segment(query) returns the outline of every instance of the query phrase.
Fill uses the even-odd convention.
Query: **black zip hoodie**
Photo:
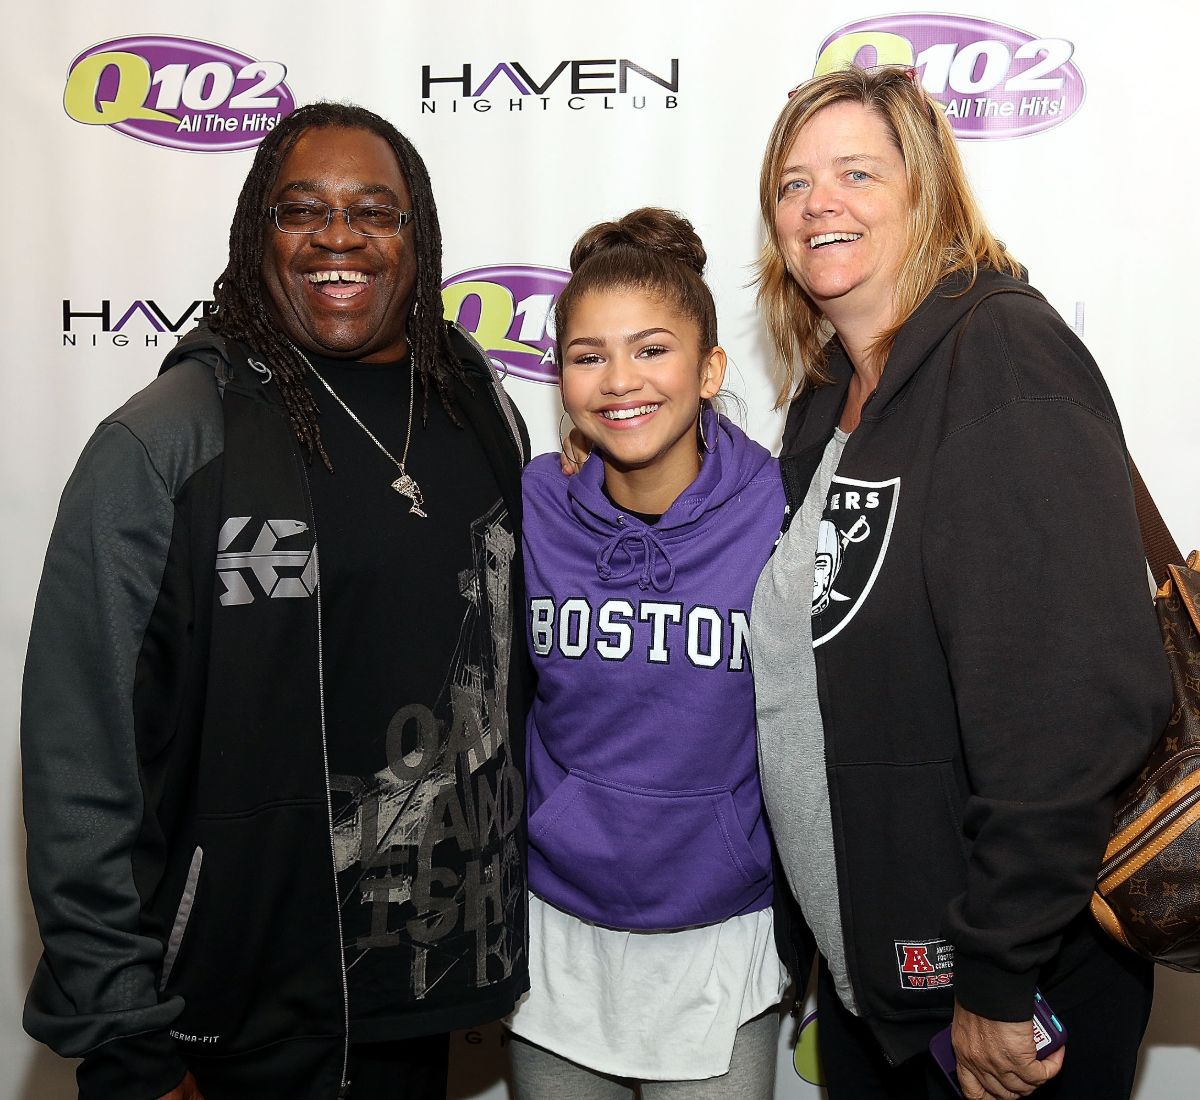
[[[893,1063],[918,1053],[949,1015],[955,997],[977,1014],[1004,1021],[1031,1018],[1034,986],[1079,932],[1110,825],[1114,794],[1140,764],[1167,717],[1169,682],[1151,606],[1120,427],[1108,389],[1087,350],[1039,294],[1008,276],[982,270],[973,286],[956,276],[939,285],[903,328],[842,455],[825,512],[838,541],[829,607],[813,625],[846,964],[858,1006]],[[832,384],[800,393],[788,413],[781,466],[793,513],[799,506],[843,408],[852,368],[837,342],[831,345]]]
[[[267,365],[200,327],[167,356],[161,376],[98,427],[64,492],[36,604],[24,683],[22,741],[29,880],[45,951],[26,1000],[25,1029],[63,1055],[83,1057],[79,1077],[82,1100],[148,1100],[177,1085],[187,1067],[212,1097],[337,1097],[344,1077],[346,1010],[324,747],[317,543],[305,468]],[[529,452],[524,430],[480,352],[457,330],[450,335],[470,385],[457,387],[459,415],[484,444],[519,541],[520,469]],[[410,1004],[418,1033],[467,1026],[503,1015],[527,986],[523,871],[504,902],[509,971],[492,985],[464,990],[453,1011]],[[517,643],[509,679],[508,724],[523,771],[521,734],[528,687],[523,646]],[[510,571],[512,623],[523,621],[523,573],[519,551]],[[523,819],[515,837],[523,852]]]

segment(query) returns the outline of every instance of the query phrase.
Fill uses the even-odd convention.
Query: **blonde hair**
[[[904,162],[909,195],[908,240],[895,287],[895,323],[879,334],[869,350],[885,361],[902,326],[943,277],[955,271],[967,272],[972,284],[981,266],[1018,275],[1021,267],[988,229],[969,186],[952,131],[941,109],[927,96],[913,70],[890,65],[869,71],[854,66],[809,80],[791,95],[768,140],[760,175],[760,206],[767,237],[757,265],[758,301],[783,372],[776,407],[784,405],[797,387],[797,362],[801,368],[800,387],[824,385],[830,381],[826,371],[826,344],[834,332],[822,313],[787,270],[774,222],[782,171],[796,137],[819,111],[838,102],[857,102],[880,117]]]

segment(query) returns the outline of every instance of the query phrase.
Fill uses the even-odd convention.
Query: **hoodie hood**
[[[245,355],[238,346],[213,332],[206,320],[202,320],[177,342],[176,346],[164,357],[158,373],[161,375],[183,360],[198,360],[209,363],[222,381],[228,381],[233,375],[233,356],[231,349],[237,346],[240,353],[239,358],[245,361]]]
[[[222,396],[229,386],[242,396],[282,408],[283,403],[277,387],[271,384],[274,373],[263,360],[252,355],[247,348],[238,342],[215,333],[205,319],[183,337],[164,359],[159,371],[160,376],[182,361],[189,360],[203,362],[212,368]]]
[[[599,458],[586,462],[578,473],[567,480],[567,504],[575,520],[596,537],[596,570],[602,580],[619,580],[636,573],[638,588],[667,592],[673,587],[675,572],[672,548],[698,535],[721,507],[743,492],[755,479],[766,473],[776,478],[770,453],[725,417],[708,408],[703,413],[704,436],[713,448],[702,454],[702,464],[696,479],[682,491],[656,525],[650,526],[613,503],[603,492],[605,467]]]
[[[920,305],[902,329],[889,356],[869,413],[864,413],[864,418],[876,419],[884,415],[890,402],[899,395],[917,370],[929,357],[933,350],[980,300],[995,291],[1010,288],[1036,294],[1026,283],[991,269],[980,269],[972,283],[966,273],[955,273],[942,280]]]
[[[979,269],[973,284],[966,273],[955,273],[943,279],[919,306],[901,330],[890,354],[876,390],[863,407],[862,421],[880,420],[891,412],[894,404],[901,399],[909,383],[937,346],[984,297],[998,290],[1012,289],[1037,294],[1027,283],[991,269]],[[834,336],[829,345],[828,371],[832,382],[811,391],[803,390],[798,396],[808,401],[809,409],[799,436],[785,441],[785,450],[790,452],[815,444],[824,445],[841,410],[853,368],[839,341]]]

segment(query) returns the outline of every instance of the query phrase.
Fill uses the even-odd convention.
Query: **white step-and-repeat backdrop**
[[[586,225],[649,203],[685,211],[706,241],[732,386],[744,397],[750,433],[777,448],[782,418],[772,411],[768,353],[748,282],[760,240],[755,188],[762,144],[787,92],[821,66],[847,59],[912,64],[952,120],[989,221],[1100,361],[1122,414],[1130,446],[1181,544],[1200,546],[1194,472],[1199,459],[1193,260],[1200,252],[1194,51],[1200,43],[1200,7],[1182,0],[1148,0],[1135,6],[1080,0],[1014,0],[1002,5],[963,0],[944,13],[891,12],[872,3],[605,0],[602,4],[456,2],[430,5],[363,0],[358,5],[93,3],[15,5],[5,16],[3,145],[9,183],[4,232],[10,275],[0,306],[5,344],[0,479],[5,525],[0,554],[0,778],[8,805],[0,831],[0,1100],[50,1100],[71,1095],[71,1068],[36,1047],[20,1030],[20,1005],[38,947],[24,882],[17,737],[20,671],[41,560],[60,490],[94,423],[154,376],[159,359],[204,310],[224,261],[229,220],[256,141],[292,106],[323,97],[358,102],[390,118],[413,139],[430,166],[444,226],[447,311],[472,327],[509,373],[508,387],[529,420],[536,452],[557,446],[551,309],[573,240]],[[1162,971],[1137,1100],[1195,1097],[1200,1069],[1200,980]],[[453,1096],[506,1098],[494,1029],[457,1040]],[[779,1098],[822,1096],[810,1028],[801,1028],[799,1047],[781,1044]]]

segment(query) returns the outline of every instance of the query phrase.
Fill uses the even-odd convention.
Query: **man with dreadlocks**
[[[64,493],[37,602],[25,677],[22,736],[30,883],[45,949],[26,1002],[27,1030],[64,1055],[81,1057],[78,1084],[83,1100],[445,1097],[449,1031],[504,1016],[526,988],[523,747],[526,689],[519,529],[520,469],[529,449],[524,430],[479,347],[441,317],[441,237],[426,168],[411,144],[383,119],[360,108],[318,103],[293,112],[260,144],[231,223],[229,264],[215,286],[216,313],[170,353],[157,379],[98,427]]]

